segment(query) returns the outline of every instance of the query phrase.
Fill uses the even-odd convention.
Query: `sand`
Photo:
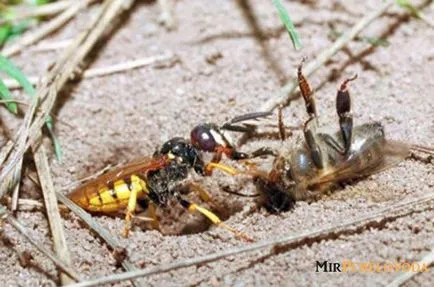
[[[153,153],[156,147],[173,136],[187,136],[194,125],[204,121],[220,123],[236,115],[256,111],[269,99],[277,94],[282,82],[295,76],[297,64],[303,56],[313,59],[319,52],[331,45],[330,24],[340,33],[355,24],[363,15],[377,8],[379,1],[283,1],[297,25],[304,48],[295,52],[287,34],[281,30],[281,25],[271,1],[252,1],[262,29],[270,35],[263,41],[277,67],[264,57],[263,47],[255,39],[240,10],[233,1],[178,1],[175,10],[177,29],[169,32],[158,24],[158,5],[154,3],[138,3],[130,16],[94,57],[90,67],[101,67],[129,60],[158,55],[171,50],[180,60],[169,65],[148,67],[70,84],[55,106],[56,132],[64,150],[64,161],[60,164],[55,160],[49,140],[44,143],[50,151],[50,161],[55,188],[67,193],[64,187],[74,185],[79,179],[97,172],[109,164],[114,165]],[[412,18],[401,18],[402,10],[395,8],[363,31],[358,41],[350,42],[347,52],[341,51],[309,79],[315,89],[321,126],[328,132],[338,129],[335,107],[336,88],[344,78],[358,73],[359,77],[351,86],[355,125],[376,120],[384,124],[388,138],[433,147],[434,63],[434,31],[425,22]],[[433,248],[434,210],[425,206],[407,215],[355,233],[297,246],[269,256],[268,250],[248,253],[196,267],[190,267],[146,278],[145,282],[151,286],[267,286],[271,285],[290,286],[363,286],[386,285],[399,274],[392,272],[371,273],[367,272],[335,273],[315,272],[316,261],[340,262],[345,259],[357,262],[411,262],[419,260]],[[212,177],[201,181],[213,196],[219,208],[215,210],[227,223],[244,232],[258,241],[332,225],[351,218],[359,218],[386,207],[433,191],[433,164],[412,160],[405,160],[397,166],[341,188],[313,203],[298,202],[294,210],[278,215],[271,215],[253,199],[221,192],[225,189],[247,193],[255,193],[254,185],[244,178],[233,178],[218,172]],[[128,239],[120,239],[128,251],[130,260],[140,268],[148,267],[216,252],[249,244],[234,238],[225,230],[211,226],[201,216],[188,214],[174,203],[169,211],[159,211],[164,234],[136,226]],[[37,251],[6,223],[3,235],[10,243],[0,241],[0,281],[2,286],[53,286],[60,283],[53,264]],[[64,214],[64,226],[74,268],[85,278],[94,278],[123,271],[116,263],[108,247],[73,214]],[[29,50],[13,58],[14,62],[29,75],[42,75],[60,52],[36,52]],[[52,247],[50,232],[43,210],[19,211],[16,216],[28,229],[32,236],[48,247]],[[85,26],[91,14],[87,11],[46,41],[51,42],[70,39]],[[297,99],[283,112],[287,125],[300,125],[306,118],[303,102]],[[13,134],[20,121],[0,108],[0,145]],[[124,221],[121,217],[95,216],[96,220],[116,236],[120,236]],[[37,199],[41,197],[38,187],[27,176],[23,179],[21,197]],[[427,272],[416,276],[408,282],[408,286],[433,286],[434,272],[432,268]],[[247,151],[263,145],[282,146],[277,140],[256,140],[240,148]],[[388,45],[373,47],[362,38],[384,36]],[[301,137],[300,131],[295,131],[283,146],[294,148]],[[29,264],[19,263],[22,252],[29,252],[34,256]],[[434,18],[434,9],[433,5],[423,10],[427,18]],[[25,173],[35,176],[34,166],[28,162]],[[129,286],[127,281],[118,286]]]

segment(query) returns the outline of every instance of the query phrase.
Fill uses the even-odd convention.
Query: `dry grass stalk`
[[[217,253],[179,261],[164,265],[135,271],[122,273],[85,281],[70,286],[73,287],[82,287],[99,286],[104,284],[113,283],[156,274],[163,273],[191,266],[201,265],[231,256],[264,249],[273,250],[284,248],[286,246],[311,239],[328,238],[334,235],[347,231],[366,228],[377,223],[397,218],[411,214],[415,212],[414,206],[430,203],[434,200],[434,192],[418,198],[402,202],[380,210],[371,215],[350,220],[329,227],[321,228],[289,235],[279,238],[256,243],[246,246],[239,247]]]
[[[11,215],[9,213],[6,208],[2,205],[0,205],[0,220],[5,220],[17,230],[24,237],[38,250],[47,257],[61,270],[67,274],[76,281],[80,281],[79,275],[72,269],[68,266],[64,264],[62,260],[60,260],[57,256],[53,254],[39,243],[30,236],[29,233],[21,223]]]
[[[57,199],[61,202],[84,221],[88,226],[88,227],[94,231],[110,246],[113,251],[120,251],[124,250],[124,249],[120,241],[103,227],[93,219],[91,215],[77,205],[64,195],[58,192],[57,195]],[[132,271],[138,269],[126,258],[121,263],[125,270],[129,270]],[[135,281],[135,285],[141,286],[140,281]]]
[[[402,286],[407,282],[420,273],[412,271],[408,271],[401,274],[395,278],[392,282],[387,285],[387,287],[397,287]],[[419,261],[416,263],[420,266],[424,265],[429,266],[433,266],[434,262],[434,249],[433,249]]]
[[[4,181],[11,171],[15,169],[17,164],[22,158],[26,150],[40,139],[41,129],[54,104],[57,95],[67,81],[74,77],[79,65],[93,48],[109,26],[113,23],[116,17],[127,7],[126,4],[132,5],[133,1],[112,0],[106,0],[102,5],[98,14],[89,25],[87,30],[78,35],[71,45],[56,62],[48,74],[42,81],[37,90],[36,97],[40,102],[39,106],[35,104],[30,107],[31,110],[25,116],[34,119],[27,129],[24,123],[19,131],[16,138],[20,139],[25,138],[25,144],[20,146],[16,146],[14,150],[6,154],[7,160],[3,168],[0,172],[0,182]],[[130,270],[135,266],[129,266]],[[110,235],[106,237],[110,240]],[[43,157],[40,162],[44,161]]]
[[[38,17],[51,16],[57,15],[57,14],[62,12],[74,4],[75,1],[71,0],[66,0],[50,3],[45,4],[41,6],[31,7],[31,9],[24,9],[19,7],[12,10],[16,15],[11,19],[0,19],[0,25],[10,22],[17,22],[26,19]]]
[[[56,196],[52,180],[48,161],[44,146],[42,145],[33,145],[32,148],[36,167],[38,174],[39,180],[43,194],[47,215],[54,243],[54,248],[59,258],[67,265],[71,265],[72,261],[68,250],[65,236]],[[72,279],[63,273],[59,276],[63,286],[72,283]]]
[[[92,0],[83,0],[71,6],[66,10],[62,13],[33,32],[26,34],[15,43],[11,45],[4,48],[2,52],[3,56],[8,57],[19,53],[26,47],[38,41],[57,30],[64,25],[75,16],[76,16],[78,12],[89,5]]]
[[[360,33],[365,28],[384,13],[391,7],[396,4],[396,0],[388,0],[380,6],[380,8],[365,16],[350,29],[335,41],[332,46],[331,46],[322,52],[312,61],[307,64],[303,69],[305,75],[310,76],[320,68],[326,62]],[[261,111],[272,111],[280,105],[286,106],[298,96],[292,94],[298,86],[297,80],[294,80],[282,87],[277,96],[273,97],[261,107]]]
[[[119,73],[152,65],[157,64],[175,61],[177,58],[175,54],[171,52],[168,52],[161,55],[153,56],[125,62],[104,67],[98,68],[92,68],[87,70],[83,72],[80,77],[83,79],[98,77]],[[4,82],[6,86],[10,89],[14,89],[23,88],[20,84],[13,79],[6,79]],[[30,76],[28,79],[30,83],[35,84],[37,83],[39,79],[38,77]]]

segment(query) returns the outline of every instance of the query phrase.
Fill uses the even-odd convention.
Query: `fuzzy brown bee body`
[[[266,206],[270,211],[278,212],[290,209],[294,204],[295,200],[311,199],[339,183],[366,176],[380,171],[402,160],[409,155],[410,149],[409,145],[386,139],[383,126],[377,122],[368,123],[353,127],[353,118],[351,112],[351,101],[347,85],[351,81],[355,80],[357,76],[345,80],[338,90],[336,100],[336,108],[339,119],[340,130],[333,135],[318,132],[318,119],[312,90],[302,72],[302,63],[298,69],[299,87],[305,103],[307,113],[309,117],[304,124],[303,130],[305,143],[299,148],[280,151],[275,159],[272,170],[267,173],[260,171],[256,171],[255,181],[264,196]]]
[[[407,155],[409,150],[407,145],[400,143],[386,140],[383,127],[380,123],[368,123],[354,128],[351,148],[348,154],[342,154],[331,146],[329,142],[323,139],[321,134],[318,135],[319,138],[318,143],[322,149],[324,157],[324,167],[321,169],[317,167],[312,159],[309,148],[305,146],[295,151],[291,152],[283,153],[279,159],[282,163],[276,165],[281,167],[279,171],[282,174],[281,179],[281,184],[293,195],[296,200],[303,200],[311,197],[319,192],[330,190],[335,184],[363,177],[375,173],[392,164],[397,162]],[[337,143],[342,144],[342,140],[337,132],[334,138]]]

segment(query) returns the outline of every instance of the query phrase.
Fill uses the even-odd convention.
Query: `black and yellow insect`
[[[168,141],[151,157],[142,159],[120,167],[102,175],[82,185],[68,195],[77,204],[88,211],[108,214],[117,212],[126,209],[126,225],[123,235],[127,236],[131,227],[131,221],[135,211],[138,200],[148,202],[148,213],[156,223],[155,206],[166,208],[169,198],[175,198],[186,209],[191,212],[198,212],[204,215],[213,223],[230,231],[239,237],[246,238],[248,237],[225,224],[211,211],[197,204],[190,202],[179,193],[180,187],[187,187],[199,193],[200,198],[206,201],[210,199],[209,194],[199,185],[189,180],[189,175],[192,169],[199,175],[210,176],[214,167],[234,176],[239,172],[235,169],[219,163],[222,154],[226,154],[230,158],[236,160],[266,154],[267,150],[256,151],[251,155],[236,151],[222,131],[223,129],[245,131],[249,131],[249,127],[236,126],[235,123],[266,116],[270,113],[254,113],[235,118],[221,129],[215,125],[209,124],[200,124],[192,130],[190,141],[177,137]],[[202,158],[202,151],[212,152],[216,155],[210,163],[205,164]]]

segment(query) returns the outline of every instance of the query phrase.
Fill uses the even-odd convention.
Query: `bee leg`
[[[281,141],[287,140],[286,139],[287,137],[286,130],[283,119],[282,111],[283,109],[283,105],[279,105],[278,110],[278,122],[279,134]]]
[[[317,114],[316,109],[315,101],[314,99],[312,90],[307,80],[303,74],[302,69],[303,65],[306,60],[306,56],[305,58],[304,56],[301,62],[298,67],[297,73],[298,79],[299,88],[305,102],[306,110],[309,116],[312,117],[316,117]]]
[[[342,147],[340,143],[339,143],[331,136],[327,134],[322,134],[323,139],[326,144],[337,152],[341,154],[344,154],[345,152],[344,148]]]
[[[229,231],[234,234],[237,238],[240,238],[247,241],[253,241],[253,240],[243,233],[238,231],[237,230],[221,221],[221,219],[215,214],[209,210],[201,206],[194,203],[189,202],[189,201],[182,198],[179,194],[175,194],[176,197],[182,206],[184,208],[190,212],[198,212],[200,213],[209,219],[212,223]]]
[[[344,154],[347,154],[350,149],[351,145],[352,132],[353,126],[353,121],[351,111],[351,100],[347,85],[349,82],[354,80],[357,78],[357,74],[351,78],[346,79],[341,85],[337,93],[336,103],[336,107],[337,113],[339,117],[339,123],[343,141],[344,147]]]
[[[318,169],[323,169],[324,165],[322,153],[320,146],[317,143],[317,136],[315,132],[315,129],[310,127],[311,123],[313,123],[312,120],[316,118],[312,117],[304,123],[304,133],[305,139],[310,151],[312,159],[315,165]]]

